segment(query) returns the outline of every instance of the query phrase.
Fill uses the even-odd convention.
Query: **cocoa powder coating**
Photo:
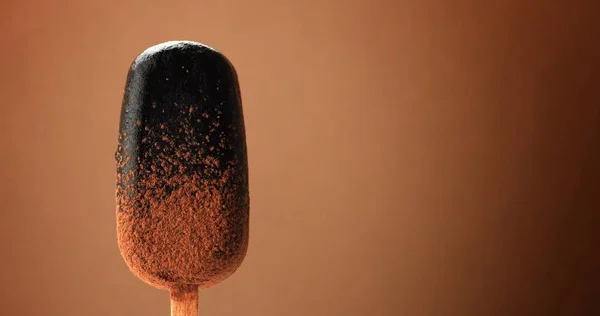
[[[245,255],[248,242],[248,222],[249,208],[247,164],[243,118],[236,75],[230,63],[219,53],[194,43],[179,43],[153,50],[138,57],[130,70],[123,106],[117,154],[117,219],[118,241],[122,256],[134,274],[154,286],[180,292],[197,287],[208,287],[226,278],[238,268]]]

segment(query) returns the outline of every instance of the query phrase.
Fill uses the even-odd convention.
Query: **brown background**
[[[136,280],[120,257],[116,243],[114,200],[115,172],[114,157],[122,92],[129,63],[146,47],[167,40],[186,39],[204,42],[224,52],[239,71],[246,120],[251,174],[251,240],[248,256],[234,277],[200,294],[200,315],[595,315],[600,289],[598,250],[600,157],[598,13],[598,1],[410,1],[139,1],[10,1],[0,4],[1,107],[0,132],[0,306],[2,315],[169,315],[168,294]]]

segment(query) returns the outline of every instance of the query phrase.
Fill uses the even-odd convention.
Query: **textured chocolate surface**
[[[223,55],[204,45],[192,42],[167,42],[150,48],[137,57],[129,71],[122,109],[117,154],[117,222],[119,247],[126,262],[134,274],[156,287],[174,289],[196,286],[206,287],[226,278],[241,264],[247,248],[249,204],[247,159],[243,116],[237,78],[233,66]]]

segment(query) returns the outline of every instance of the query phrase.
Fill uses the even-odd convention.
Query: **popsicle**
[[[116,155],[117,169],[116,209],[118,244],[122,256],[134,275],[155,287],[169,290],[171,298],[171,315],[176,316],[188,316],[197,315],[198,290],[215,284],[227,278],[241,265],[247,250],[249,227],[249,199],[247,155],[243,114],[236,72],[229,60],[211,47],[191,41],[171,41],[148,48],[133,61],[128,73],[122,106]]]

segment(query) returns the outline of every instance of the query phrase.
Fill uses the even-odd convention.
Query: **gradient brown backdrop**
[[[236,274],[223,283],[200,294],[200,315],[433,315],[593,315],[599,311],[600,283],[598,268],[600,157],[598,11],[597,1],[238,1],[7,1],[0,5],[1,108],[0,123],[0,315],[169,315],[168,294],[142,283],[129,272],[117,249],[115,226],[115,150],[122,92],[129,63],[146,47],[166,40],[185,39],[204,42],[224,52],[238,69],[246,118],[251,176],[251,242],[246,260]]]

